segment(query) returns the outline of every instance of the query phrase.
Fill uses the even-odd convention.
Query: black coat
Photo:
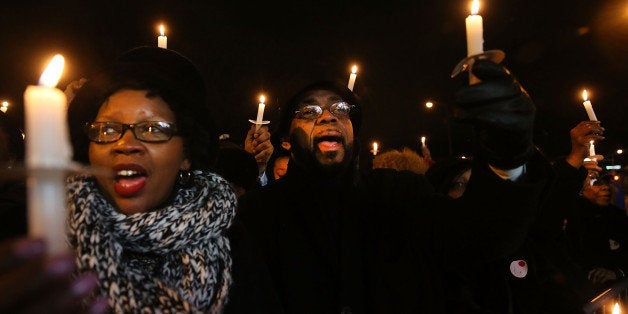
[[[545,167],[529,167],[531,181],[518,183],[501,180],[483,165],[476,166],[465,196],[455,202],[435,195],[424,177],[409,173],[380,169],[357,175],[351,172],[327,181],[296,167],[291,161],[287,177],[244,197],[240,207],[240,216],[261,248],[262,256],[269,268],[274,286],[286,313],[446,313],[446,295],[459,290],[442,279],[442,275],[452,269],[463,270],[472,269],[482,263],[493,261],[515,251],[523,242],[532,221],[546,178]]]
[[[223,311],[224,314],[280,314],[282,310],[265,265],[260,258],[256,249],[247,231],[239,220],[235,219],[233,223],[230,227],[227,235],[230,241],[232,264],[232,283],[229,289],[228,300]]]

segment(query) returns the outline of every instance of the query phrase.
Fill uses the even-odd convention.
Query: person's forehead
[[[328,90],[314,90],[305,94],[302,98],[300,102],[301,103],[308,103],[320,101],[335,101],[342,100],[342,97],[336,93],[332,91]]]

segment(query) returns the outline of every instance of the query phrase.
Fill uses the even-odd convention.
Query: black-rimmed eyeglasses
[[[339,118],[344,118],[348,117],[350,113],[353,106],[346,102],[342,101],[333,104],[326,108],[324,108],[318,105],[307,105],[301,108],[295,112],[295,117],[300,119],[313,120],[319,118],[323,113],[324,109],[328,109],[330,113]]]
[[[97,122],[87,123],[85,126],[85,131],[89,140],[98,143],[112,143],[121,139],[126,130],[132,130],[136,139],[141,141],[154,143],[159,142],[164,142],[170,140],[177,132],[176,126],[174,123],[159,121],[145,121],[133,124],[127,124],[115,122]]]

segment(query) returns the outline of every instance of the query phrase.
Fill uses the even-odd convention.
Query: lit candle
[[[353,91],[354,86],[357,75],[357,65],[353,65],[349,80],[348,84],[348,88],[352,91]]]
[[[426,137],[424,136],[422,136],[421,139],[422,146],[425,147],[426,145]]]
[[[65,198],[65,168],[69,165],[71,156],[71,149],[66,121],[67,102],[65,94],[55,87],[63,70],[64,60],[61,55],[56,55],[41,76],[38,86],[28,86],[24,94],[24,100],[26,135],[26,163],[29,171],[28,182],[28,214],[29,236],[42,238],[47,242],[49,253],[58,253],[68,249],[65,238],[66,203]]]
[[[471,7],[471,14],[465,19],[466,25],[467,49],[467,56],[471,56],[473,55],[480,54],[484,51],[483,44],[483,24],[482,17],[478,15],[479,9],[479,0],[473,0]]]
[[[259,129],[263,123],[263,118],[265,107],[265,103],[264,105],[265,100],[265,96],[263,95],[261,95],[259,99],[260,101],[258,108],[257,116],[255,124],[256,126],[256,131],[259,130]]]
[[[373,148],[371,152],[372,152],[374,156],[377,155],[378,151],[378,144],[377,142],[373,142]]]
[[[158,47],[161,48],[167,48],[167,36],[165,36],[165,32],[163,24],[161,25],[160,26],[160,36],[158,36]]]
[[[8,101],[3,101],[1,107],[0,106],[0,111],[4,112],[5,113],[7,112],[9,104]]]
[[[612,313],[613,314],[621,314],[621,312],[620,307],[618,302],[616,302],[613,308]]]
[[[590,121],[597,121],[597,119],[592,107],[592,105],[588,98],[588,94],[586,90],[587,89],[585,89],[582,94],[583,100],[584,100],[583,104]]]
[[[589,156],[595,156],[596,154],[595,150],[594,141],[592,140],[590,141],[589,150]]]

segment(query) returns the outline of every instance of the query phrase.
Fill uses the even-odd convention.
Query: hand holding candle
[[[586,90],[587,89],[585,89],[582,94],[583,100],[584,100],[583,104],[590,121],[597,121],[597,119],[592,107],[592,105],[588,98],[588,94]]]
[[[49,253],[58,253],[68,249],[65,238],[66,203],[65,198],[65,170],[70,163],[71,149],[66,121],[67,102],[65,94],[55,87],[62,73],[64,58],[60,55],[56,55],[52,60],[40,78],[39,86],[28,86],[24,94],[26,137],[26,162],[29,172],[28,183],[28,214],[29,236],[43,238],[47,243]]]
[[[165,36],[164,24],[160,25],[160,36],[158,36],[158,47],[161,48],[167,49],[167,36]]]
[[[353,91],[354,86],[357,75],[357,65],[354,65],[352,68],[352,72],[351,72],[348,84],[348,88],[352,91]]]

